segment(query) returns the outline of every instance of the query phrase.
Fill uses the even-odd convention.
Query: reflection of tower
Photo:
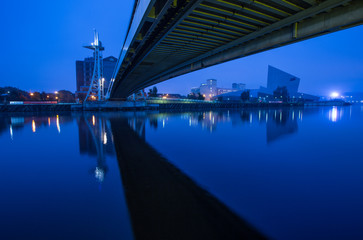
[[[101,183],[104,181],[104,178],[108,168],[106,164],[106,155],[109,151],[107,143],[109,142],[108,138],[112,135],[106,133],[108,128],[106,120],[102,118],[96,118],[93,114],[92,117],[85,117],[84,120],[91,136],[97,155],[97,166],[91,170],[94,174],[96,179]],[[92,147],[86,150],[91,154],[94,153]]]
[[[104,48],[101,41],[99,41],[99,36],[97,32],[95,30],[94,35],[94,41],[90,46],[86,46],[84,47],[89,49],[94,50],[94,65],[93,74],[85,101],[87,101],[89,97],[94,100],[97,98],[98,101],[102,101],[104,98],[104,86],[103,69],[103,65],[102,52]]]
[[[130,127],[138,134],[140,138],[145,139],[145,119],[141,118],[139,118],[135,116],[136,117],[131,118],[128,120],[129,124]]]

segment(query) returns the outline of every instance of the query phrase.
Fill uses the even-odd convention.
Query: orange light
[[[35,134],[36,130],[36,125],[34,120],[32,120],[32,130]]]
[[[33,96],[35,94],[31,93],[30,92],[30,96]]]

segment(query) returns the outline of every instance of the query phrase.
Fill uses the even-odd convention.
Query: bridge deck
[[[145,14],[138,23],[138,27],[133,36],[129,36],[130,42],[120,60],[115,76],[115,82],[111,94],[111,98],[126,97],[135,91],[179,75],[227,61],[309,38],[363,23],[363,2],[358,0],[343,1],[333,0],[318,1],[312,0],[216,0],[155,0],[144,3]]]

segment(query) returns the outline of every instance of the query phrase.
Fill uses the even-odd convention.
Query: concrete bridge
[[[228,61],[318,36],[363,24],[363,1],[359,0],[216,0],[136,0],[126,39],[124,43],[112,81],[110,90],[107,95],[110,100],[122,99],[141,89],[180,75]]]

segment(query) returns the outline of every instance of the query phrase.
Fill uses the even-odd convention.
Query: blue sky
[[[0,86],[14,86],[22,89],[36,91],[53,91],[63,89],[74,91],[76,87],[75,74],[75,61],[91,56],[92,52],[81,47],[92,41],[94,27],[100,32],[100,37],[106,48],[104,56],[112,55],[118,57],[121,49],[134,1],[119,1],[105,0],[101,2],[93,0],[80,0],[76,1],[64,0],[54,0],[50,1],[42,0],[28,1],[7,1],[2,4],[0,18],[2,35],[0,42],[3,47],[1,56],[0,81]],[[214,78],[218,80],[218,85],[222,87],[230,87],[233,82],[241,82],[246,83],[248,88],[255,88],[266,85],[268,64],[274,66],[301,78],[300,91],[323,95],[328,94],[332,91],[363,91],[363,47],[361,43],[363,36],[363,27],[361,26],[309,40],[222,64],[175,78],[157,85],[159,92],[169,92],[187,94],[191,87],[198,86],[208,78]]]

